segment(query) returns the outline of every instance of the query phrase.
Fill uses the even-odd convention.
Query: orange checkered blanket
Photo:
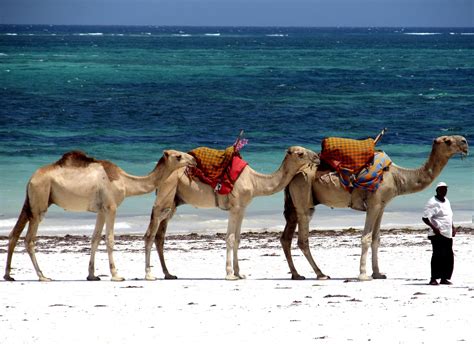
[[[192,177],[196,178],[205,183],[211,186],[220,194],[227,194],[231,192],[234,184],[240,174],[247,164],[235,150],[234,146],[231,146],[224,150],[218,150],[206,147],[199,147],[189,152],[196,160],[197,166],[188,169],[188,174]]]
[[[322,150],[319,158],[324,161],[341,174],[342,170],[347,173],[354,174],[358,173],[363,168],[369,165],[374,156],[375,144],[374,139],[370,138],[363,140],[358,140],[334,137],[324,138],[322,142]]]

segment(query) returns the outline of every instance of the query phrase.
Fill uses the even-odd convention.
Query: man
[[[453,238],[456,234],[453,222],[453,214],[449,200],[446,197],[448,188],[446,183],[441,182],[436,185],[436,195],[429,200],[425,206],[422,221],[430,227],[428,237],[432,243],[433,251],[431,262],[431,274],[430,285],[438,285],[437,279],[440,279],[440,284],[452,285],[450,281],[452,275],[454,263],[453,242]]]

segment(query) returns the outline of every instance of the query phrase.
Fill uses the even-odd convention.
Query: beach
[[[104,242],[102,240],[96,259],[96,270],[102,281],[86,282],[91,237],[84,235],[43,236],[37,239],[37,257],[43,272],[54,281],[45,283],[38,282],[29,258],[20,242],[13,257],[13,275],[15,282],[0,281],[0,325],[3,337],[10,343],[75,343],[94,342],[109,343],[150,342],[245,343],[284,343],[291,341],[306,343],[374,342],[383,343],[473,342],[472,319],[474,315],[474,276],[472,272],[474,233],[472,228],[461,228],[454,240],[455,266],[451,286],[428,286],[431,246],[424,230],[396,229],[382,231],[379,261],[382,271],[387,274],[387,280],[357,281],[360,252],[360,231],[355,229],[340,231],[311,231],[310,243],[313,256],[323,272],[331,276],[331,280],[318,280],[294,241],[292,249],[296,267],[306,280],[293,282],[279,242],[279,232],[243,233],[239,252],[241,269],[246,279],[235,281],[225,281],[225,243],[223,234],[200,235],[196,234],[168,235],[165,245],[165,255],[170,272],[178,276],[178,280],[164,280],[156,252],[152,253],[153,273],[160,279],[152,282],[144,280],[144,251],[142,237],[137,235],[120,235],[116,237],[115,258],[119,274],[127,279],[123,282],[111,282]],[[5,265],[7,237],[0,237],[0,266]]]
[[[249,142],[239,153],[258,173],[271,174],[279,169],[289,146],[299,145],[319,153],[324,137],[373,138],[384,128],[389,129],[375,149],[385,151],[397,166],[416,170],[428,160],[434,139],[446,135],[464,135],[471,146],[474,133],[472,98],[474,91],[474,28],[251,27],[215,26],[0,25],[0,80],[0,265],[5,267],[8,237],[24,204],[27,181],[39,167],[56,162],[67,151],[80,150],[97,159],[111,161],[131,175],[144,176],[151,172],[166,148],[188,152],[197,147],[224,149],[232,144],[242,128]],[[419,192],[395,198],[384,210],[379,263],[388,279],[359,282],[360,236],[366,213],[318,206],[311,222],[310,244],[314,259],[331,280],[318,280],[294,240],[293,253],[296,269],[308,279],[293,282],[278,239],[285,225],[282,192],[256,199],[246,208],[239,254],[241,271],[247,279],[225,281],[225,236],[228,213],[215,209],[198,209],[183,204],[168,225],[165,253],[168,269],[179,278],[164,281],[156,251],[152,252],[153,273],[159,280],[145,281],[144,236],[156,193],[127,198],[118,208],[115,224],[115,263],[125,282],[111,282],[105,245],[102,240],[95,260],[100,282],[86,282],[92,232],[96,216],[92,213],[72,213],[51,205],[38,230],[37,257],[43,273],[54,281],[40,284],[21,240],[13,257],[13,282],[0,281],[0,343],[170,343],[310,343],[373,342],[378,343],[473,342],[474,289],[473,254],[474,159],[452,157],[432,185]],[[420,215],[439,181],[447,182],[456,225],[462,228],[454,240],[455,264],[452,286],[429,286],[431,247]],[[366,259],[369,275],[371,258]]]

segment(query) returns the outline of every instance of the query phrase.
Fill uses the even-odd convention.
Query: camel
[[[292,279],[305,279],[296,271],[291,254],[291,242],[296,228],[298,225],[298,246],[314,270],[318,279],[325,279],[330,278],[322,273],[312,257],[308,243],[309,231],[309,222],[314,212],[314,206],[320,204],[335,208],[350,208],[366,212],[365,224],[361,239],[362,250],[360,260],[360,271],[358,280],[385,279],[386,275],[380,272],[378,262],[378,251],[380,240],[380,226],[384,210],[387,205],[394,197],[418,192],[428,187],[441,172],[451,157],[458,153],[464,155],[468,154],[468,144],[465,138],[461,136],[443,136],[434,140],[431,153],[424,165],[417,169],[406,169],[393,164],[384,172],[383,181],[380,186],[375,192],[363,191],[355,188],[352,193],[347,192],[340,181],[338,176],[326,171],[317,171],[308,169],[296,175],[285,190],[285,213],[286,225],[281,237],[281,244],[292,275]],[[372,278],[366,273],[366,259],[369,247],[371,245],[372,255]]]
[[[38,265],[35,254],[35,244],[38,227],[51,204],[55,204],[63,209],[73,211],[88,211],[97,213],[96,223],[92,238],[88,280],[101,280],[94,273],[95,254],[99,244],[104,224],[106,225],[106,243],[110,269],[113,281],[120,281],[125,280],[117,274],[113,257],[114,235],[114,223],[117,209],[126,197],[149,193],[156,189],[165,190],[169,177],[176,170],[184,166],[195,165],[195,159],[186,153],[167,149],[151,173],[146,176],[135,176],[128,174],[111,162],[92,158],[79,151],[74,151],[64,154],[61,159],[54,163],[40,168],[33,174],[27,185],[27,192],[23,207],[16,224],[9,235],[8,252],[4,279],[8,281],[14,281],[10,274],[12,257],[16,245],[21,233],[29,221],[29,225],[25,240],[26,248],[40,281],[52,281],[44,276]],[[163,209],[161,216],[166,216],[169,210]]]
[[[238,258],[238,251],[242,222],[246,208],[254,197],[270,195],[283,190],[286,186],[299,171],[309,165],[319,164],[319,156],[315,153],[302,147],[294,146],[288,149],[281,165],[277,171],[270,175],[258,173],[247,165],[235,183],[232,192],[227,195],[220,195],[214,192],[213,188],[197,180],[192,179],[182,173],[177,176],[177,187],[173,196],[170,192],[162,198],[159,194],[152,210],[151,219],[145,237],[146,265],[146,280],[157,280],[151,273],[150,260],[150,254],[154,239],[165,279],[176,279],[177,277],[170,274],[166,266],[163,252],[164,240],[168,222],[174,214],[178,205],[189,204],[198,208],[220,208],[229,212],[226,240],[226,280],[234,280],[244,278],[240,273]],[[164,209],[171,209],[170,215],[161,222],[159,216]],[[231,263],[232,251],[233,253],[233,267]]]

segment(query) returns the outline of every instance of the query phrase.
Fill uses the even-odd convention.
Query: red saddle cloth
[[[205,147],[199,147],[189,152],[189,154],[195,157],[197,163],[196,167],[189,168],[188,172],[191,177],[199,179],[202,182],[209,185],[218,193],[224,195],[230,193],[233,189],[234,184],[248,163],[241,158],[239,153],[235,152],[233,145],[225,150],[217,150]]]

